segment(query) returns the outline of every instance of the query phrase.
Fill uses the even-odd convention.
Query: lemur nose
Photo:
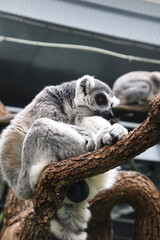
[[[108,112],[108,120],[109,120],[114,117],[113,111],[110,109]]]
[[[111,109],[108,109],[108,110],[101,112],[100,116],[101,116],[107,120],[109,120],[114,117],[114,115]]]
[[[114,115],[112,111],[112,109],[109,109],[105,111],[95,111],[94,114],[98,116],[100,116],[106,119],[107,120],[109,120],[114,117]]]

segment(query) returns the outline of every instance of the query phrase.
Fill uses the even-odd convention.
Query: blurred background
[[[5,105],[9,111],[16,113],[29,103],[36,94],[47,85],[53,85],[78,78],[85,74],[93,75],[97,78],[107,83],[111,88],[116,79],[125,73],[132,71],[160,71],[160,62],[155,62],[160,59],[160,0],[33,0],[1,0],[0,7],[0,99]],[[159,187],[160,177],[160,146],[157,145],[138,156],[130,163],[124,164],[123,169],[135,169],[147,175],[153,180],[157,187]],[[134,216],[133,209],[129,206],[120,205],[114,208],[112,215],[114,222],[114,240],[128,240],[132,239]],[[146,118],[147,114],[142,113],[124,116],[120,119],[121,123],[130,130],[135,127]]]

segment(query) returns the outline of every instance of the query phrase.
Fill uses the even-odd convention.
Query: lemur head
[[[85,116],[96,115],[101,116],[108,120],[113,117],[112,109],[111,108],[114,103],[116,98],[114,97],[112,92],[109,86],[103,82],[91,76],[87,75],[86,75],[81,78],[77,80],[76,90],[75,95],[74,104],[75,102],[75,107],[77,111],[77,115],[81,115]]]

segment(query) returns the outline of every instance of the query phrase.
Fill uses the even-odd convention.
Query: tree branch
[[[130,171],[120,171],[120,174],[118,175],[116,183],[112,189],[106,190],[101,191],[91,203],[90,205],[90,209],[92,213],[92,217],[88,227],[88,232],[89,236],[88,240],[99,239],[108,240],[112,240],[112,231],[107,229],[102,228],[104,225],[110,227],[109,221],[110,213],[113,207],[121,203],[126,203],[130,205],[134,208],[135,212],[135,221],[134,236],[134,240],[156,240],[160,239],[160,193],[153,183],[145,176],[139,173]],[[98,237],[101,236],[101,238]]]

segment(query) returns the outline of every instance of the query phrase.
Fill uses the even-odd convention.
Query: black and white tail
[[[52,234],[52,239],[57,240],[86,240],[87,238],[87,234],[85,230],[86,230],[91,214],[88,208],[89,205],[87,201],[85,201],[78,203],[73,203],[66,199],[63,206],[57,212],[53,219],[51,220],[50,225],[50,229],[53,235]]]

